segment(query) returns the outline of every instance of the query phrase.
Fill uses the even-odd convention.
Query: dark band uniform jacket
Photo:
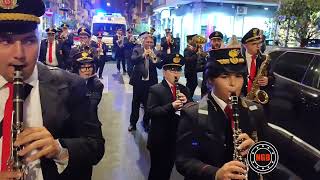
[[[55,52],[52,53],[55,53],[58,63],[58,67],[63,69],[65,68],[65,64],[63,54],[61,54],[63,50],[62,47],[63,49],[62,43],[57,40],[55,40]],[[46,64],[46,59],[48,51],[48,39],[44,39],[43,41],[42,39],[40,46],[39,61],[45,64]],[[56,32],[55,29],[54,32]]]
[[[51,159],[41,158],[41,166],[44,178],[44,180],[68,180],[72,179],[87,180],[91,180],[92,166],[97,164],[100,161],[104,154],[104,140],[101,129],[101,124],[95,111],[90,111],[90,103],[86,86],[85,81],[75,75],[58,69],[50,70],[42,65],[38,64],[39,73],[40,91],[41,102],[43,115],[44,125],[52,134],[55,138],[59,138],[62,146],[67,148],[69,153],[69,158],[68,167],[59,175],[57,171],[55,162]]]
[[[104,86],[97,76],[96,73],[96,69],[97,69],[95,60],[89,54],[85,52],[80,52],[74,56],[74,61],[76,61],[77,62],[76,67],[73,68],[77,69],[77,72],[80,69],[81,65],[90,64],[93,66],[93,72],[92,76],[87,79],[85,79],[86,81],[86,86],[88,90],[87,96],[89,97],[91,105],[95,111],[96,111],[102,97],[102,93],[104,88]]]
[[[176,166],[178,171],[183,175],[184,175],[186,180],[210,180],[214,179],[216,172],[224,164],[233,160],[233,151],[234,149],[231,124],[224,112],[214,99],[210,92],[208,95],[203,97],[199,104],[193,103],[188,104],[182,109],[180,122],[178,130]],[[219,50],[214,54],[217,56],[214,62],[207,64],[206,71],[207,77],[217,77],[221,74],[227,72],[239,72],[244,74],[246,68],[244,59],[240,55],[240,49],[226,49],[224,50]],[[256,131],[256,124],[249,116],[249,106],[253,106],[254,111],[262,111],[260,106],[250,102],[243,101],[240,105],[240,128],[251,137],[253,131]],[[251,171],[249,171],[249,180],[251,176],[255,179],[257,175]]]
[[[142,47],[138,46],[133,49],[133,50],[131,58],[133,66],[134,66],[133,69],[132,76],[131,76],[129,84],[134,86],[137,85],[141,85],[143,81],[142,79],[143,75],[143,74],[147,73],[145,71],[144,65],[145,57],[143,57],[144,50]],[[149,78],[148,83],[149,81],[149,86],[151,86],[158,83],[157,72],[157,68],[159,69],[162,67],[161,62],[155,63],[151,62],[151,60],[149,60]],[[160,56],[160,54],[155,51],[154,52]]]
[[[176,43],[178,43],[176,37],[175,39],[172,35],[171,38],[171,42],[168,42],[166,37],[162,37],[161,40],[161,44],[160,44],[162,48],[162,53],[167,54],[168,47],[169,49],[170,47],[171,54],[178,53],[179,53],[179,47],[177,46],[181,45]]]
[[[186,85],[189,89],[192,97],[194,94],[194,92],[198,84],[197,73],[197,64],[198,56],[196,51],[190,49],[192,42],[190,45],[189,43],[185,49],[184,48],[185,66],[184,73],[187,81]],[[196,34],[191,35],[187,36],[188,41],[192,39]],[[195,46],[194,48],[196,48]]]
[[[92,166],[97,164],[104,155],[104,139],[102,136],[100,119],[93,119],[91,113],[88,108],[90,104],[87,95],[87,90],[85,86],[85,81],[76,75],[69,73],[58,68],[51,70],[46,66],[41,63],[37,63],[40,102],[42,111],[43,126],[46,127],[55,139],[59,139],[61,145],[68,150],[69,156],[68,165],[61,174],[58,173],[57,166],[53,159],[49,159],[44,157],[40,159],[40,163],[43,177],[44,180],[90,180],[92,173]],[[15,1],[10,1],[0,4],[0,32],[7,33],[21,34],[31,32],[35,30],[40,22],[40,17],[45,13],[45,7],[43,1],[39,0],[19,0]],[[11,13],[11,17],[4,13]]]
[[[175,138],[177,127],[179,120],[179,115],[175,114],[175,110],[172,105],[174,98],[171,89],[169,85],[165,79],[164,79],[159,83],[150,87],[148,99],[148,112],[150,113],[151,121],[151,131],[149,132],[148,145],[149,148],[165,148],[169,146],[175,145]],[[192,97],[190,95],[189,89],[182,85],[178,83],[178,89],[188,98],[188,102],[192,101]],[[167,65],[169,60],[164,60]],[[184,60],[179,63],[184,65]],[[171,54],[170,56],[175,56],[175,54]]]
[[[175,100],[176,96],[170,86],[166,79],[163,79],[161,83],[155,85],[150,87],[147,106],[147,110],[150,116],[151,120],[151,128],[149,133],[147,146],[150,152],[151,166],[148,178],[150,180],[169,180],[174,163],[175,157],[175,147],[177,128],[179,121],[179,116],[174,108],[172,104]],[[164,66],[179,66],[175,68],[180,68],[184,63],[182,55],[176,54],[170,54],[164,58],[163,62]],[[178,84],[178,88],[187,98],[188,102],[192,101],[189,90],[185,86]]]
[[[74,44],[73,35],[71,32],[65,39],[61,39],[63,52],[63,56],[67,58],[69,57],[69,55],[71,48],[73,45]],[[69,25],[65,23],[64,23],[60,26],[60,30],[62,28],[69,28]]]

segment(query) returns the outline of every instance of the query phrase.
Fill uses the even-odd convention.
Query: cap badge
[[[239,60],[240,59],[236,57],[239,55],[239,51],[235,49],[230,51],[229,50],[229,55],[231,58],[230,57],[230,62],[233,64],[238,64]]]
[[[87,56],[90,55],[86,52],[84,52],[81,54],[83,58],[89,57]]]
[[[7,10],[12,9],[16,9],[14,8],[18,7],[17,0],[0,0],[0,8],[5,9],[9,9]]]
[[[219,33],[217,31],[214,36],[219,36]]]
[[[173,62],[177,64],[180,63],[181,58],[179,57],[179,53],[178,55],[177,53],[175,58],[173,58]]]
[[[260,29],[253,29],[253,37],[257,36],[258,34],[258,30]]]
[[[240,53],[238,49],[233,49],[229,51],[228,54],[230,58],[228,59],[221,59],[217,60],[220,64],[224,65],[225,64],[241,64],[245,62],[243,58],[238,58],[238,56]]]

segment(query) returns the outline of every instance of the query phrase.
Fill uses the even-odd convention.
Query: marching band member
[[[114,35],[113,42],[115,54],[115,58],[117,62],[117,67],[119,73],[120,71],[120,62],[122,65],[123,73],[126,73],[126,64],[124,56],[124,37],[122,33],[122,29],[120,28],[116,30],[118,31],[117,32],[115,37]]]
[[[133,35],[133,30],[132,28],[128,28],[127,31],[127,37],[125,37],[124,42],[124,48],[125,60],[127,64],[127,71],[129,76],[133,75],[132,74],[133,68],[133,66],[131,58],[134,46],[135,47],[137,43],[137,42],[136,38]]]
[[[187,38],[188,43],[187,46],[184,51],[184,55],[186,63],[185,62],[185,67],[184,72],[186,80],[186,87],[188,87],[189,88],[191,97],[193,97],[194,93],[195,90],[198,85],[197,70],[197,63],[198,57],[197,53],[198,51],[197,46],[192,40],[193,37],[197,35],[198,34],[194,34],[192,35],[188,35]]]
[[[131,75],[129,84],[133,86],[133,92],[132,105],[130,119],[130,125],[128,131],[136,131],[136,124],[139,118],[139,114],[140,104],[142,104],[145,108],[145,112],[143,118],[143,126],[146,132],[149,130],[149,122],[150,118],[147,111],[146,111],[149,88],[151,86],[158,83],[157,72],[157,68],[161,69],[161,63],[159,59],[160,54],[154,50],[154,44],[152,36],[147,32],[145,32],[140,35],[143,41],[141,46],[138,46],[133,49],[133,52],[131,57],[133,65],[134,65],[132,75]]]
[[[151,127],[148,138],[148,148],[150,152],[151,164],[148,180],[169,180],[174,163],[175,157],[175,149],[177,128],[179,121],[179,117],[178,113],[182,106],[188,102],[192,101],[188,88],[178,83],[184,63],[184,59],[182,55],[178,54],[170,54],[163,57],[163,76],[164,78],[161,83],[151,86],[149,92],[147,108],[151,119]]]
[[[104,152],[104,138],[102,137],[101,124],[97,116],[93,116],[94,112],[89,109],[90,103],[88,98],[84,80],[74,74],[72,74],[58,68],[51,70],[46,66],[41,63],[37,63],[40,45],[40,35],[37,28],[40,23],[40,18],[45,12],[45,6],[42,0],[18,0],[14,1],[5,1],[8,3],[0,3],[0,107],[1,133],[0,140],[1,160],[0,180],[6,180],[18,178],[22,176],[22,172],[8,171],[7,161],[11,153],[10,142],[15,146],[23,146],[24,148],[18,152],[19,156],[23,157],[23,162],[27,170],[26,175],[26,179],[38,180],[68,180],[73,179],[90,180],[92,173],[92,167],[98,163],[103,156]],[[15,142],[11,142],[11,133],[13,108],[12,106],[13,82],[15,66],[22,66],[22,71],[25,93],[23,107],[24,113],[23,120],[24,124],[22,133],[19,133]]]
[[[248,172],[248,167],[240,161],[233,159],[234,145],[233,133],[234,127],[234,120],[230,106],[229,98],[232,92],[239,96],[242,88],[246,71],[246,64],[239,49],[223,49],[213,50],[214,52],[211,60],[207,63],[205,72],[208,82],[212,87],[211,92],[202,98],[200,102],[187,104],[181,111],[181,118],[178,130],[176,168],[185,178],[185,180],[211,180],[215,179],[218,180],[245,179]],[[240,127],[243,133],[239,135],[236,141],[242,140],[242,142],[238,147],[242,156],[246,156],[250,147],[254,144],[254,135],[257,128],[252,121],[258,122],[258,117],[263,117],[263,112],[261,108],[258,104],[240,99],[239,101],[240,115]],[[258,179],[258,175],[249,170],[249,179]],[[259,116],[252,116],[251,111],[261,115]],[[254,120],[250,120],[251,115]]]
[[[161,46],[162,52],[163,54],[167,54],[180,53],[177,50],[177,46],[175,40],[172,35],[171,30],[172,29],[169,28],[165,29],[166,35],[166,36],[162,38],[161,39]]]
[[[211,54],[215,51],[210,51],[212,50],[219,49],[224,47],[223,40],[223,34],[219,31],[213,31],[209,36],[211,47],[209,51],[209,56],[214,56]],[[201,97],[202,97],[207,94],[210,90],[210,86],[209,88],[207,82],[205,75],[205,73],[203,73],[203,80],[201,86]]]
[[[101,32],[99,33],[98,33],[97,37],[97,41],[98,41],[96,45],[97,46],[97,50],[98,56],[96,64],[97,66],[97,71],[96,71],[98,74],[100,79],[103,79],[102,75],[104,70],[104,68],[106,61],[107,45],[102,41],[103,35],[103,33]]]
[[[47,39],[42,40],[41,43],[40,48],[39,61],[51,67],[58,67],[64,69],[65,65],[62,55],[62,49],[61,43],[57,40],[55,39],[55,35],[57,31],[53,28],[48,28],[47,30],[46,28],[47,35]]]

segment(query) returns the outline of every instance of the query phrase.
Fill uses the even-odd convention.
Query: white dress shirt
[[[224,111],[227,105],[228,104],[221,99],[216,96],[213,92],[212,90],[211,93],[211,94],[214,99],[218,105],[222,110],[225,114],[225,111]]]
[[[46,65],[57,67],[58,65],[58,61],[56,55],[56,43],[57,43],[55,39],[52,43],[52,61],[50,64],[49,59],[49,52],[50,44],[48,40],[47,45],[46,61]]]
[[[24,127],[43,127],[43,121],[41,105],[39,88],[38,69],[36,65],[32,74],[25,82],[33,87],[29,95],[26,99],[24,103],[23,114]],[[27,180],[43,180],[42,172],[40,164],[40,159],[29,163],[27,166],[28,171]],[[4,115],[5,104],[8,98],[9,94],[9,89],[4,86],[7,82],[0,74],[0,122]],[[55,160],[59,173],[62,173],[67,166],[69,161],[59,161]],[[2,137],[0,140],[0,154],[2,147]],[[37,152],[37,150],[35,150],[26,156],[29,156]],[[0,160],[1,162],[1,157]]]
[[[248,74],[250,74],[250,70],[252,61],[252,55],[250,54],[246,51],[246,56],[247,66]]]

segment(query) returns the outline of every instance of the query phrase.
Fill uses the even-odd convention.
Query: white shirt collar
[[[227,104],[228,103],[226,103],[215,95],[212,90],[211,93],[211,94],[214,99],[219,106],[222,110],[224,112],[225,107],[226,109]]]
[[[37,63],[34,68],[33,72],[30,77],[26,80],[24,82],[34,87],[35,87],[38,80],[38,72]],[[0,75],[0,88],[1,88],[8,82],[5,78],[4,80],[4,77]]]
[[[174,85],[170,83],[167,79],[165,79],[170,88],[173,86],[174,86]]]
[[[250,59],[251,61],[252,55],[246,51],[246,56],[247,60]]]
[[[34,87],[35,87],[38,80],[38,72],[37,63],[34,68],[33,72],[30,77],[26,80],[25,79],[25,83],[26,83]]]
[[[1,74],[0,77],[0,90],[7,82]]]

